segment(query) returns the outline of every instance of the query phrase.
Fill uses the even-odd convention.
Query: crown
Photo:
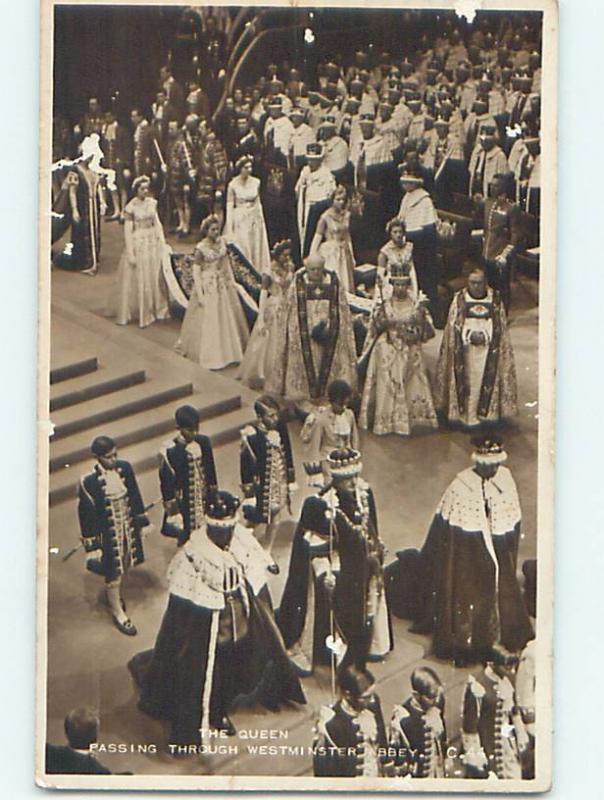
[[[347,478],[354,477],[360,474],[362,470],[361,452],[352,448],[346,448],[344,449],[331,451],[327,459],[327,465],[330,473],[333,478]]]
[[[206,518],[208,526],[217,527],[232,527],[236,522],[236,515],[240,505],[239,498],[226,491],[217,490],[208,501],[206,508]]]
[[[472,443],[475,449],[472,455],[472,459],[475,463],[492,464],[499,464],[504,463],[507,459],[507,454],[504,449],[502,440],[495,436],[486,436],[473,439]]]

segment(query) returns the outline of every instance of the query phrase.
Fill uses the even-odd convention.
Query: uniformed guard
[[[517,662],[517,657],[511,656],[503,651],[495,649],[481,674],[469,677],[464,694],[462,713],[462,737],[465,778],[484,778],[491,776],[501,779],[521,779],[521,758],[528,745],[528,737],[520,711],[517,707],[513,682],[513,668]]]
[[[313,769],[315,777],[379,777],[392,775],[392,763],[387,754],[387,737],[379,697],[375,694],[374,677],[368,670],[350,666],[338,670],[337,681],[340,697],[333,705],[321,707],[316,725],[313,746]]]
[[[270,99],[268,105],[269,117],[265,124],[263,133],[264,137],[266,160],[286,167],[289,154],[290,141],[293,130],[293,126],[290,120],[285,114],[283,108],[283,102],[282,98],[277,96]]]
[[[297,203],[297,216],[299,237],[302,257],[308,255],[318,220],[322,212],[329,207],[337,183],[330,170],[323,163],[323,145],[317,142],[308,144],[306,150],[307,163],[302,169],[295,187],[295,192]]]
[[[363,199],[363,212],[359,225],[358,238],[363,241],[363,246],[368,249],[377,248],[381,243],[386,222],[395,212],[399,196],[397,184],[396,168],[388,141],[376,131],[376,119],[373,111],[360,113],[360,122],[361,137],[351,150],[350,157],[354,171],[354,186]]]
[[[161,531],[163,535],[177,539],[179,546],[186,542],[193,531],[198,529],[204,523],[207,503],[216,489],[217,479],[212,447],[209,437],[199,433],[200,416],[198,410],[186,404],[177,409],[174,417],[180,434],[165,445],[160,452],[159,476],[165,513]]]
[[[92,441],[91,450],[96,459],[95,469],[81,478],[78,494],[78,514],[82,540],[86,554],[86,567],[92,572],[105,578],[107,603],[115,625],[123,633],[130,636],[136,635],[137,631],[127,614],[126,606],[122,597],[122,580],[131,567],[142,564],[145,559],[143,547],[142,530],[150,525],[132,466],[126,461],[118,459],[115,442],[109,436],[99,436]]]
[[[444,713],[445,705],[445,697],[441,680],[431,667],[416,667],[411,676],[412,695],[404,702],[394,706],[390,726],[390,746],[397,776],[419,778],[445,778],[446,748],[447,740]]]
[[[306,151],[307,145],[316,141],[316,136],[314,130],[305,121],[305,110],[298,105],[294,105],[288,115],[293,127],[289,142],[288,161],[288,165],[290,169],[298,171],[303,167],[306,162]]]
[[[319,127],[319,136],[323,144],[323,165],[329,169],[338,183],[350,181],[349,154],[349,147],[343,137],[337,135],[337,119],[332,113],[324,116]]]
[[[256,526],[256,536],[260,533],[259,529],[263,528],[268,552],[271,552],[279,523],[284,512],[291,511],[291,493],[296,489],[294,464],[290,439],[286,423],[281,417],[278,403],[270,396],[266,395],[259,398],[255,403],[256,421],[241,430],[240,471],[242,487],[246,500],[243,505],[243,513],[247,520]]]

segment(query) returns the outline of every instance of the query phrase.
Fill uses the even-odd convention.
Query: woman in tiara
[[[396,217],[389,221],[386,227],[386,232],[390,239],[379,251],[377,263],[378,269],[378,285],[381,286],[391,273],[392,269],[401,267],[406,268],[411,279],[411,290],[416,297],[418,293],[417,278],[413,261],[413,244],[407,241],[405,235],[405,226],[403,221]]]
[[[338,185],[333,196],[332,205],[320,216],[311,246],[311,254],[318,252],[325,260],[325,268],[335,271],[344,290],[354,293],[354,273],[355,261],[350,229],[351,212],[348,207],[349,203],[348,191],[344,185]]]
[[[158,216],[157,201],[149,195],[150,179],[146,176],[141,176],[135,180],[132,187],[135,195],[126,206],[123,213],[125,222],[124,229],[125,247],[118,266],[116,291],[109,310],[109,316],[116,316],[116,324],[125,325],[134,319],[138,321],[139,327],[144,328],[157,320],[169,318],[169,312],[166,288],[162,276],[162,260],[167,257],[163,228]]]
[[[252,175],[253,156],[245,155],[238,159],[235,165],[236,175],[230,182],[227,189],[226,210],[226,218],[224,236],[238,246],[249,262],[261,273],[268,272],[270,268],[270,255],[264,215],[260,198],[260,180]]]
[[[295,269],[292,254],[292,240],[284,240],[275,244],[271,252],[272,257],[270,269],[263,274],[258,317],[254,326],[238,375],[243,382],[254,389],[261,389],[271,373],[275,358],[275,347],[278,340],[285,335],[285,307],[288,291]]]
[[[246,318],[240,302],[225,239],[220,234],[220,222],[215,216],[209,216],[203,221],[200,232],[202,239],[195,247],[193,272],[194,284],[183,321],[179,340],[176,345],[176,351],[206,368],[216,370],[241,361],[249,336]]]
[[[432,395],[422,353],[422,343],[435,336],[431,317],[425,305],[426,298],[411,291],[410,265],[394,265],[388,279],[388,292],[383,291],[384,300],[378,303],[373,313],[361,366],[367,364],[365,385],[363,390],[359,422],[361,427],[378,435],[390,433],[409,436],[416,428],[433,429],[438,426]]]

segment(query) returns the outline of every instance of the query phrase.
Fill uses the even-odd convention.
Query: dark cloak
[[[201,744],[202,706],[210,649],[212,611],[171,594],[154,649],[137,654],[128,665],[141,690],[139,708],[150,716],[171,722],[169,743],[184,745]],[[255,694],[257,700],[273,711],[286,701],[306,703],[304,693],[286,654],[270,608],[270,600],[256,599],[248,585],[250,605],[248,634],[237,643],[229,642],[216,647],[213,672],[209,723],[213,724],[229,712],[229,707],[236,696]]]

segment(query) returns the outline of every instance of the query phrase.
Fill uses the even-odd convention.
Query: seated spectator
[[[82,706],[76,708],[69,712],[65,719],[64,726],[68,745],[46,744],[46,773],[51,774],[111,774],[111,771],[101,764],[90,751],[91,746],[97,742],[99,722],[96,712],[88,707]]]

